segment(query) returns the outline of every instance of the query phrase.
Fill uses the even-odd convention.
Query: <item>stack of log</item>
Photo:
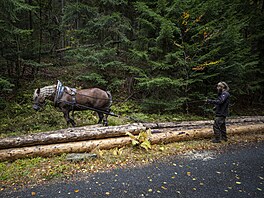
[[[0,161],[9,160],[13,160],[26,157],[45,156],[55,155],[65,153],[88,152],[92,151],[94,149],[109,149],[117,147],[122,147],[131,143],[131,138],[125,133],[129,132],[135,135],[150,128],[152,133],[150,140],[151,144],[164,143],[202,138],[208,138],[213,136],[212,128],[213,120],[206,120],[204,121],[192,121],[178,122],[156,123],[136,123],[127,125],[103,127],[98,125],[94,126],[71,128],[48,132],[15,137],[4,138],[0,139]],[[259,116],[257,117],[246,117],[234,119],[228,119],[227,122],[229,135],[240,133],[248,133],[255,132],[264,133],[264,116]]]

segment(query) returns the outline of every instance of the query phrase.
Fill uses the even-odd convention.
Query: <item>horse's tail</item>
[[[113,100],[112,101],[112,96],[110,91],[106,91],[107,94],[109,98],[109,107],[107,108],[110,108],[112,104]]]

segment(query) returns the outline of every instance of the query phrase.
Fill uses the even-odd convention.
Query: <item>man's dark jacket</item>
[[[230,94],[226,91],[224,91],[218,94],[218,98],[216,100],[212,100],[208,99],[208,103],[214,104],[216,108],[215,111],[215,115],[218,117],[227,117],[228,115],[228,109],[230,101]]]

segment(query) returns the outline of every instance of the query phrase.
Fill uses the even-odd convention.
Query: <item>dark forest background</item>
[[[31,108],[33,91],[38,87],[54,84],[60,79],[64,85],[80,88],[97,87],[111,91],[114,98],[114,109],[119,113],[142,113],[162,115],[167,114],[178,114],[208,116],[205,112],[210,111],[203,101],[207,97],[216,97],[216,84],[220,81],[226,81],[231,88],[232,102],[231,115],[258,115],[263,114],[264,77],[264,4],[262,0],[112,0],[0,0],[0,93],[1,125],[0,129],[4,132],[44,130],[40,125],[57,126],[60,122],[52,108],[47,107],[52,114],[38,114],[34,116]]]

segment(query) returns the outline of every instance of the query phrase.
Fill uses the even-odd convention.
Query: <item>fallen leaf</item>
[[[153,190],[152,189],[148,189],[148,192],[152,192]]]
[[[236,184],[240,185],[242,183],[240,182],[236,182]]]
[[[34,196],[36,195],[36,192],[31,192],[31,195]]]
[[[163,186],[161,186],[162,189],[167,190],[167,188]]]
[[[110,195],[110,192],[107,192],[104,194],[109,195]]]
[[[190,176],[191,176],[191,172],[187,172],[187,175]]]
[[[261,188],[257,188],[257,190],[262,191],[262,189]]]

